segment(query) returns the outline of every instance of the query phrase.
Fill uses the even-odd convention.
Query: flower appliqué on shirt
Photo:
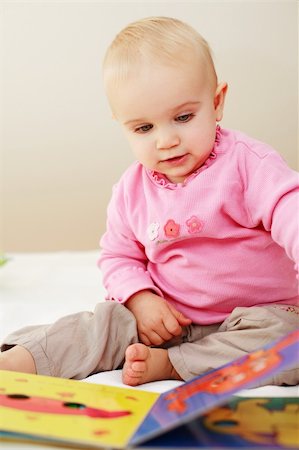
[[[196,216],[191,216],[186,222],[186,224],[188,228],[188,232],[189,234],[193,234],[197,233],[201,231],[203,227],[203,222],[199,220]]]
[[[169,219],[165,225],[164,228],[164,230],[166,237],[173,238],[177,238],[179,235],[180,229],[180,225],[176,223],[173,219]]]
[[[147,234],[150,240],[153,241],[158,238],[160,225],[158,222],[154,222],[150,224],[147,229]]]

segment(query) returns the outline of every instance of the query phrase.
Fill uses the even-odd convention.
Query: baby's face
[[[181,183],[204,163],[214,147],[216,121],[222,119],[222,111],[226,85],[219,85],[216,91],[199,65],[195,63],[178,68],[170,66],[140,67],[135,76],[121,83],[120,87],[109,95],[109,100],[116,118],[121,124],[131,147],[137,159],[147,168],[163,174],[173,183]]]

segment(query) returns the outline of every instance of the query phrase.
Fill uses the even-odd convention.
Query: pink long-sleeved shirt
[[[197,324],[209,324],[222,322],[237,306],[250,306],[276,303],[293,305],[299,302],[297,273],[298,269],[299,241],[298,215],[299,199],[299,174],[288,167],[279,154],[270,147],[239,132],[222,129],[218,130],[214,149],[205,164],[182,183],[173,184],[161,175],[148,170],[137,162],[129,167],[114,188],[112,198],[108,208],[107,230],[100,242],[102,249],[99,263],[108,295],[107,299],[123,303],[133,294],[147,288],[162,296]]]

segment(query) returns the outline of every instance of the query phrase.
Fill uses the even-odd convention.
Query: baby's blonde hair
[[[149,17],[137,21],[130,24],[118,33],[108,48],[104,59],[103,68],[104,82],[107,90],[108,85],[117,86],[119,82],[125,80],[138,69],[138,64],[146,62],[150,64],[157,63],[177,66],[181,63],[187,62],[194,62],[194,58],[199,58],[205,69],[211,82],[215,88],[217,84],[217,77],[210,48],[207,42],[197,31],[187,24],[177,19],[166,17]]]

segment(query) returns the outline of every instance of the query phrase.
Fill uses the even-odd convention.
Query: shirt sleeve
[[[299,174],[288,166],[279,154],[273,151],[268,153],[263,158],[252,155],[246,163],[246,176],[245,195],[246,201],[253,226],[260,226],[261,223],[265,230],[270,232],[273,240],[284,249],[289,258],[294,261],[295,267],[298,274],[299,260]]]
[[[162,292],[153,282],[147,269],[147,259],[143,245],[138,241],[130,224],[132,220],[129,216],[128,208],[126,206],[126,197],[122,185],[114,185],[113,194],[107,209],[107,222],[106,231],[100,241],[101,252],[98,264],[103,276],[103,283],[107,293],[106,300],[116,301],[120,303],[124,303],[136,292],[147,289],[152,291],[158,295],[163,296]]]

